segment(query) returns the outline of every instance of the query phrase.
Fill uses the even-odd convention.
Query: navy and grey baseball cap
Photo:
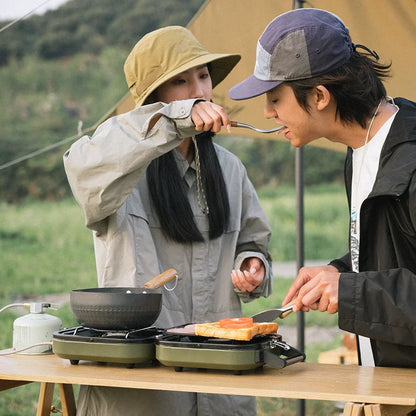
[[[254,73],[246,79],[229,90],[229,97],[235,100],[248,99],[265,93],[286,81],[306,79],[326,74],[348,62],[352,54],[353,48],[348,28],[344,24],[341,19],[334,14],[324,10],[309,8],[303,8],[290,11],[280,15],[270,22],[259,39],[257,45],[256,61]]]

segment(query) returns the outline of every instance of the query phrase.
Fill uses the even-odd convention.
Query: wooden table
[[[37,416],[48,415],[48,403],[50,408],[54,383],[59,385],[64,414],[75,415],[75,406],[72,385],[90,385],[159,390],[167,390],[283,398],[351,402],[351,413],[356,403],[383,405],[394,405],[393,409],[401,410],[402,414],[406,414],[403,409],[409,410],[411,406],[416,406],[416,370],[410,369],[360,367],[355,365],[339,365],[308,363],[297,363],[282,369],[273,369],[266,366],[249,374],[237,375],[228,372],[192,370],[177,373],[173,368],[151,365],[130,369],[120,366],[82,362],[78,365],[71,365],[68,360],[62,359],[55,355],[13,355],[0,357],[0,390],[17,386],[30,382],[42,382],[40,399]]]

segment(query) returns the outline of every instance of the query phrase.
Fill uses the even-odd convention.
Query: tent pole
[[[304,192],[303,169],[303,148],[296,148],[295,153],[295,175],[296,197],[297,202],[296,206],[296,223],[297,271],[304,266]],[[297,312],[297,346],[300,351],[304,352],[305,348],[305,325],[304,312]],[[297,403],[297,416],[305,416],[305,400],[300,399]],[[292,9],[303,8],[303,4],[306,0],[293,0]]]
[[[304,205],[303,160],[303,148],[296,148],[295,153],[295,174],[296,196],[296,242],[297,272],[304,264]],[[297,348],[304,353],[305,347],[305,325],[304,312],[301,311],[296,314],[297,318]],[[305,416],[305,400],[300,399],[297,404],[297,416]]]
[[[304,266],[304,192],[303,169],[303,148],[296,148],[295,153],[295,175],[296,197],[296,259],[297,271]],[[303,352],[305,347],[304,326],[304,312],[299,312],[297,315],[297,347]]]

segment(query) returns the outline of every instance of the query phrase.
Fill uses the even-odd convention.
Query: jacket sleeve
[[[354,273],[341,273],[339,285],[339,327],[344,330],[362,335],[370,338],[397,344],[412,346],[416,346],[416,320],[414,295],[416,291],[416,275],[407,269],[399,268],[383,271],[377,271]]]
[[[178,146],[183,138],[195,135],[195,130],[190,115],[191,110],[195,100],[184,100],[168,104],[158,103],[137,108],[127,113],[109,119],[99,126],[92,137],[85,136],[76,141],[64,155],[64,165],[68,180],[75,198],[84,211],[86,226],[100,234],[106,231],[107,224],[106,219],[118,209],[125,201],[132,191],[134,186],[143,175],[152,160],[168,152]],[[149,122],[158,115],[162,116],[150,130]]]
[[[343,273],[344,272],[349,272],[352,270],[351,265],[351,260],[349,252],[342,257],[331,261],[329,264],[337,268],[339,272]]]
[[[249,302],[261,296],[268,297],[272,292],[273,276],[271,255],[268,248],[271,234],[271,229],[265,213],[261,205],[254,187],[248,177],[244,167],[242,195],[243,200],[241,226],[237,246],[235,265],[235,269],[239,269],[245,259],[251,257],[258,257],[263,263],[265,267],[265,276],[263,282],[252,292],[242,292],[235,288],[235,291],[243,302]]]

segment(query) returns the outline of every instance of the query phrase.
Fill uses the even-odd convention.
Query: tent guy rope
[[[4,31],[15,24],[24,19],[35,12],[38,9],[44,5],[50,2],[52,0],[46,0],[34,8],[24,15],[12,21],[0,29],[0,33]]]

